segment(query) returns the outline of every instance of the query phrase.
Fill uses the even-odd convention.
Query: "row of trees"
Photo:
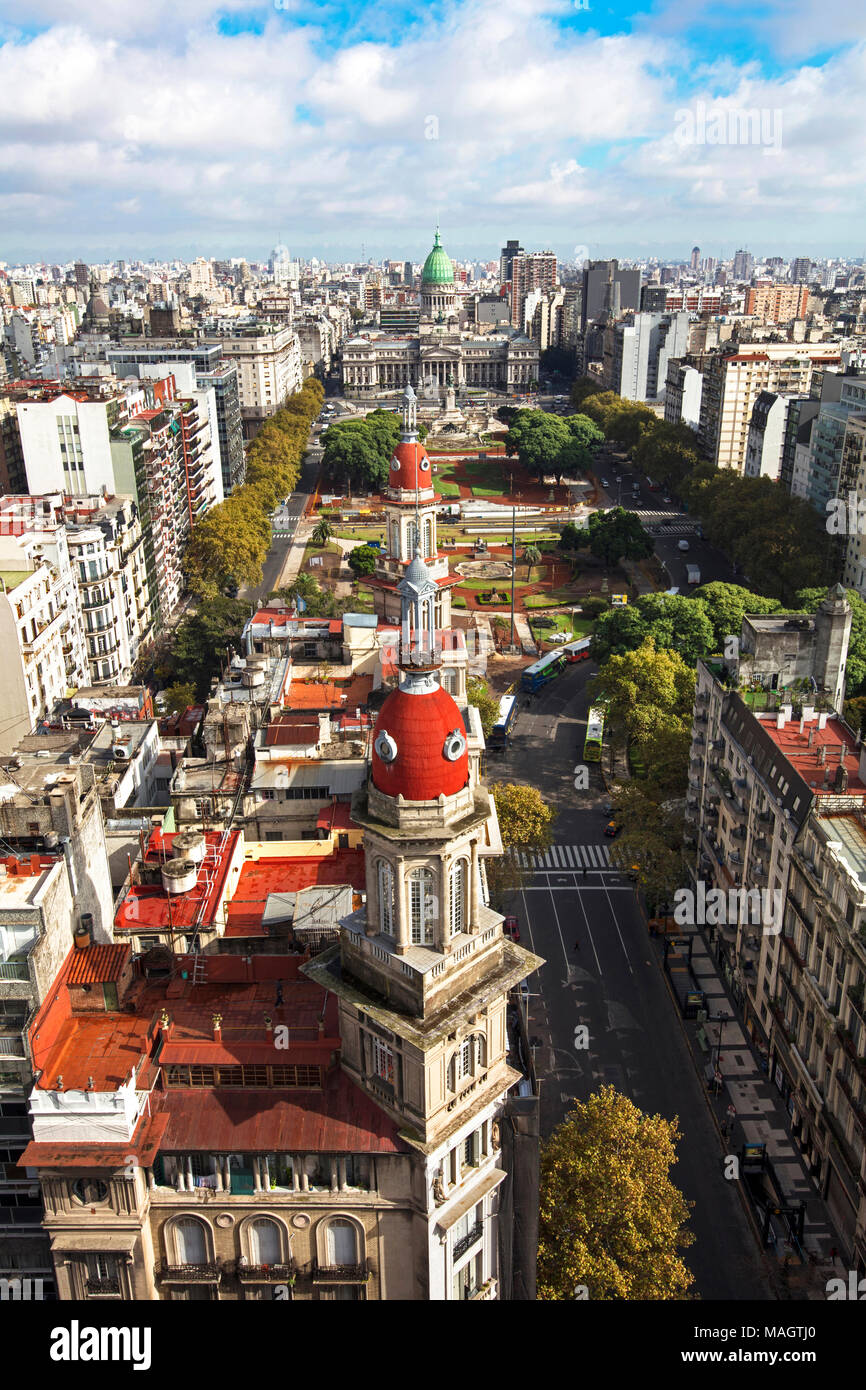
[[[189,589],[202,600],[210,601],[243,585],[253,586],[261,582],[264,562],[272,539],[270,515],[280,501],[296,488],[311,422],[319,413],[324,395],[323,386],[311,377],[260,430],[248,449],[245,483],[194,526],[183,563]]]
[[[377,409],[368,413],[365,417],[335,422],[323,434],[323,464],[330,476],[344,479],[352,488],[379,491],[387,484],[390,460],[399,439],[401,425],[399,415],[392,410]],[[423,440],[427,433],[425,425],[419,425],[419,437]]]
[[[751,588],[791,605],[798,588],[825,585],[832,579],[835,558],[832,538],[828,536],[823,518],[804,499],[794,498],[769,478],[744,478],[730,470],[720,470],[699,455],[695,433],[682,424],[671,425],[660,420],[648,407],[599,389],[599,382],[583,377],[572,386],[571,404],[601,427],[605,438],[629,450],[636,467],[660,484],[675,491],[690,511],[701,517],[706,538],[726,553],[735,565],[748,574]]]
[[[559,481],[566,474],[572,475],[585,471],[589,466],[596,450],[603,441],[603,432],[593,420],[581,414],[563,418],[540,410],[507,408],[509,428],[505,438],[506,454],[518,457],[522,465],[535,476],[554,474]]]

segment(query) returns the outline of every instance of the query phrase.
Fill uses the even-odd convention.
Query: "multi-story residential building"
[[[765,344],[744,344],[706,356],[702,370],[703,380],[698,438],[705,456],[720,468],[730,468],[739,473],[744,473],[749,426],[755,402],[760,392],[766,390],[782,395],[809,395],[813,370],[835,366],[840,362],[840,348],[833,344]]]
[[[747,280],[752,276],[754,269],[754,257],[750,252],[740,249],[735,254],[733,261],[733,278],[738,281]]]
[[[37,738],[25,739],[0,772],[0,830],[5,851],[0,865],[0,1136],[0,1277],[41,1279],[44,1298],[54,1294],[54,1272],[36,1175],[17,1164],[31,1135],[27,1104],[34,1072],[28,1027],[50,991],[77,929],[102,942],[111,940],[112,896],[98,799],[85,774],[75,767],[54,764]]]
[[[805,495],[819,513],[826,517],[829,504],[839,497],[847,503],[857,484],[857,459],[855,455],[845,453],[846,428],[850,419],[866,412],[866,379],[853,371],[833,381],[827,376],[822,384],[821,400],[810,436],[809,469]]]
[[[788,397],[779,481],[794,497],[806,498],[808,492],[809,464],[812,428],[820,406],[820,400],[813,396],[794,396]],[[838,374],[824,373],[824,385],[838,379]]]
[[[299,338],[290,325],[262,322],[227,326],[228,332],[219,334],[223,355],[237,366],[241,416],[245,439],[251,439],[263,422],[276,412],[293,393],[299,390],[303,382]]]
[[[78,497],[71,499],[55,494],[44,497],[0,496],[0,549],[5,536],[31,536],[56,567],[71,571],[72,584],[68,586],[64,605],[69,619],[70,641],[75,645],[83,635],[89,672],[83,684],[127,682],[142,646],[151,634],[150,602],[147,585],[144,540],[136,505],[130,498]],[[74,661],[67,661],[67,686],[80,683],[72,680]]]
[[[62,526],[51,525],[27,531],[12,525],[4,534],[0,527],[0,582],[0,631],[4,654],[0,678],[0,705],[3,711],[0,748],[8,749],[51,712],[56,701],[65,697],[67,687],[88,684],[89,677],[82,618],[66,532]]]
[[[105,357],[118,377],[149,375],[143,368],[152,364],[160,364],[177,377],[179,392],[213,392],[211,432],[221,469],[223,497],[242,484],[246,472],[237,365],[223,357],[220,342],[149,339],[141,343],[107,346]],[[182,377],[176,370],[181,364],[194,367],[195,380]]]
[[[684,423],[694,430],[698,429],[700,417],[700,409],[703,380],[702,374],[698,368],[681,359],[669,359],[665,384],[665,422],[671,424]]]
[[[512,280],[512,266],[515,257],[525,254],[517,239],[509,239],[501,250],[499,264],[499,284],[503,289]]]
[[[664,395],[669,360],[681,357],[688,347],[689,317],[687,313],[668,314],[639,313],[630,315],[624,320],[611,324],[605,329],[604,348],[604,382],[606,389],[615,391],[625,399],[644,401],[655,400]]]
[[[716,949],[748,1030],[789,1107],[794,1132],[833,1215],[850,1258],[866,1269],[866,1021],[863,1016],[866,950],[863,916],[866,898],[861,880],[866,861],[866,762],[858,739],[835,711],[841,707],[852,612],[839,585],[810,620],[798,615],[744,618],[738,653],[721,662],[699,662],[687,806],[687,854],[695,887],[721,889],[728,905],[713,929]]]
[[[866,414],[853,414],[847,419],[843,448],[842,473],[850,483],[849,496],[841,495],[847,507],[848,529],[843,577],[846,587],[855,588],[866,598],[866,507],[863,502],[866,497]],[[853,498],[856,510],[852,516],[851,493],[855,494]]]
[[[782,458],[786,435],[786,421],[788,406],[797,397],[785,397],[769,391],[762,391],[756,399],[749,426],[744,473],[748,477],[766,476],[778,482],[781,472]]]
[[[534,291],[540,291],[546,295],[556,289],[557,281],[557,258],[552,251],[526,253],[521,251],[514,255],[511,264],[511,274],[510,309],[512,326],[524,332],[526,321],[526,299]]]
[[[754,316],[766,323],[787,323],[794,319],[802,319],[806,316],[809,293],[808,285],[799,284],[773,284],[749,288],[746,292],[744,311],[746,315]]]

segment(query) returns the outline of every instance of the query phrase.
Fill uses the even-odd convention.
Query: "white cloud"
[[[452,0],[441,22],[429,20],[398,43],[355,42],[329,54],[320,31],[292,24],[291,13],[265,9],[265,31],[228,37],[217,32],[211,0],[114,4],[106,15],[90,0],[71,11],[48,0],[28,6],[27,22],[52,24],[45,32],[0,45],[0,174],[8,196],[62,201],[56,244],[87,233],[95,205],[109,232],[115,216],[118,237],[134,240],[136,222],[167,245],[181,232],[255,254],[282,227],[290,244],[324,238],[357,244],[367,229],[413,244],[440,212],[445,240],[519,234],[529,243],[614,238],[622,245],[671,232],[690,241],[703,225],[739,241],[765,216],[798,232],[811,221],[815,235],[859,237],[864,211],[865,48],[849,48],[822,67],[804,65],[769,81],[756,68],[690,51],[643,28],[630,35],[601,37],[590,28],[563,30],[549,16],[570,11],[567,0]],[[677,111],[700,100],[710,107],[720,98],[732,106],[783,111],[780,153],[769,158],[762,147],[681,146],[676,140]],[[7,245],[35,244],[24,203],[7,207]],[[678,94],[672,73],[689,71],[689,101]],[[6,20],[24,24],[24,7],[12,1]]]

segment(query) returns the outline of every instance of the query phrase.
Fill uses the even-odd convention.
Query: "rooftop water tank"
[[[205,855],[206,845],[204,836],[196,831],[176,833],[173,841],[172,852],[175,859],[186,859],[197,865],[203,861]]]
[[[189,859],[172,859],[165,862],[161,867],[162,884],[165,891],[171,894],[179,894],[188,892],[195,887],[198,876],[198,865]]]

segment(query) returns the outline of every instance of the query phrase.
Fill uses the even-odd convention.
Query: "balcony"
[[[26,1054],[24,1040],[21,1033],[0,1033],[0,1058],[7,1058],[26,1059]]]
[[[243,1264],[238,1262],[236,1269],[236,1274],[239,1281],[246,1284],[261,1283],[285,1283],[294,1277],[295,1269],[294,1261],[286,1264],[261,1265]]]
[[[313,1284],[346,1284],[350,1283],[363,1284],[369,1280],[370,1273],[366,1264],[334,1265],[326,1265],[314,1260],[313,1269]]]
[[[222,1271],[222,1261],[217,1261],[192,1264],[174,1264],[163,1260],[155,1268],[156,1277],[163,1283],[180,1283],[185,1284],[194,1283],[207,1284],[219,1282]]]
[[[483,1232],[483,1224],[477,1221],[474,1226],[459,1240],[455,1244],[453,1250],[453,1260],[455,1261],[462,1257],[470,1248],[482,1238]]]
[[[119,1274],[105,1277],[87,1277],[85,1286],[88,1296],[95,1297],[120,1297],[121,1291]]]

